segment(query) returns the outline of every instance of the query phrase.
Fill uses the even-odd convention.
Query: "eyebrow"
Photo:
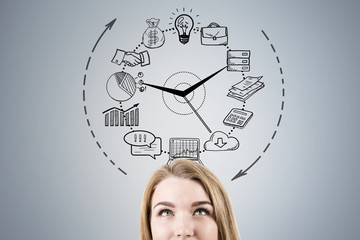
[[[162,205],[174,208],[175,206],[176,205],[171,202],[165,201],[161,201],[163,202],[158,202],[153,208],[153,209],[160,205]],[[208,205],[212,206],[211,202],[207,201],[197,201],[191,204],[192,207],[196,207],[202,205]]]
[[[160,202],[156,204],[153,208],[158,207],[156,206],[162,205],[174,208],[175,206],[172,202],[162,201],[164,202]]]
[[[211,202],[207,201],[196,201],[198,202],[194,202],[192,205],[192,207],[194,207],[202,205],[208,205],[212,206]]]

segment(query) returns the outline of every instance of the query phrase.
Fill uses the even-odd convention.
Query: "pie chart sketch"
[[[133,97],[136,91],[136,83],[134,78],[128,73],[121,71],[123,72],[117,72],[110,76],[107,82],[106,87],[107,92],[110,97],[116,101],[123,102],[128,100],[132,97]]]

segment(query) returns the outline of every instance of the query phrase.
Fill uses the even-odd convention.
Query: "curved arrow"
[[[231,180],[232,181],[237,179],[238,178],[246,175],[248,170],[251,168],[260,160],[261,156],[259,156],[247,169],[243,171],[244,170],[240,170]]]
[[[96,47],[97,47],[98,44],[101,39],[107,30],[111,30],[111,29],[114,24],[116,20],[116,18],[104,26],[106,27],[105,29],[98,39],[92,50],[92,52],[94,52]]]
[[[251,169],[261,158],[261,154],[249,167],[244,170],[241,169],[231,180],[232,181],[233,181],[241,177],[246,175],[249,169]],[[277,122],[277,127],[279,127],[283,115],[281,113],[279,116],[278,124]],[[266,33],[262,30],[261,30],[267,41],[271,41],[270,40]],[[266,152],[270,145],[270,143],[269,142],[263,151],[264,153]],[[285,95],[285,88],[283,87],[282,92],[282,96],[284,99]],[[273,140],[277,133],[277,131],[275,130],[271,138]],[[276,53],[275,49],[272,43],[270,45],[274,53]],[[283,99],[282,104],[281,111],[285,110],[284,109],[284,101]],[[282,76],[283,72],[282,67],[280,67],[280,73]],[[281,78],[281,81],[282,85],[284,85],[284,78]],[[280,63],[278,58],[277,56],[277,61],[279,65]]]
[[[98,44],[103,36],[106,32],[106,31],[111,29],[114,24],[116,20],[116,18],[104,26],[106,27],[105,29],[100,36],[96,42],[92,50],[92,52],[94,52]],[[88,71],[89,64],[91,59],[91,57],[89,57],[88,60],[85,70]],[[127,172],[126,172],[119,167],[117,167],[118,170],[125,175],[127,175]],[[85,73],[83,83],[84,88],[86,87],[86,77],[87,75]],[[83,90],[83,101],[85,104],[85,95],[86,89]],[[95,140],[98,147],[99,147],[100,150],[101,148],[100,142]],[[114,166],[116,166],[115,162],[112,160],[110,160],[110,163]],[[90,122],[88,117],[87,119],[87,123],[89,127],[91,127]],[[95,135],[93,130],[91,130],[91,133],[94,139],[95,139]],[[86,105],[84,105],[85,116],[86,115],[87,115]],[[103,153],[106,156],[104,157],[108,157],[107,153],[104,150]]]

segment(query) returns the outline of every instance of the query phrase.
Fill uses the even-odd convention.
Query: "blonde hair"
[[[158,184],[165,179],[173,176],[185,179],[193,180],[198,182],[203,186],[213,205],[214,211],[214,218],[218,227],[218,240],[240,240],[240,236],[237,227],[230,200],[225,189],[217,177],[212,172],[202,165],[194,161],[183,159],[178,159],[169,164],[164,165],[155,171],[150,178],[144,192],[140,210],[140,223],[139,240],[151,240],[152,238],[150,223],[151,209],[151,203],[153,194]]]

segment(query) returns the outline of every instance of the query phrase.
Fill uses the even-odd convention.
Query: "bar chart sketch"
[[[125,110],[115,107],[108,109],[103,112],[105,125],[106,127],[131,126],[139,126],[139,111],[138,104],[136,104],[130,108],[126,110]]]

